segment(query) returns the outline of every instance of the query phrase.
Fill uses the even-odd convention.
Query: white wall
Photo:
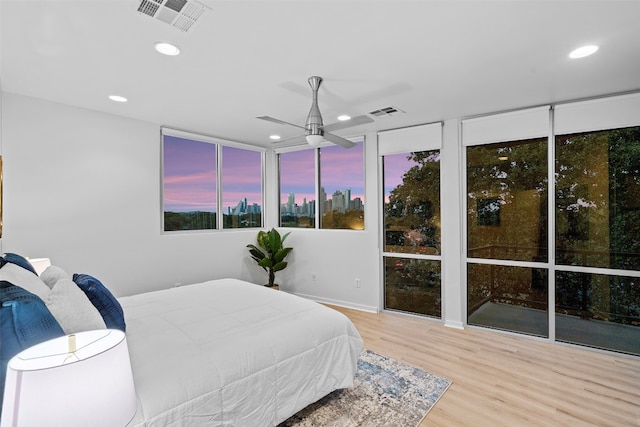
[[[81,272],[92,274],[101,279],[118,296],[222,277],[234,277],[259,283],[264,281],[265,274],[248,256],[246,244],[254,241],[256,230],[251,230],[162,235],[160,231],[160,138],[159,125],[86,110],[13,94],[5,93],[2,98],[3,115],[2,119],[4,171],[4,221],[3,250],[33,257],[50,257],[53,263],[70,273]],[[366,221],[367,231],[327,231],[294,229],[287,243],[295,248],[290,256],[291,266],[277,275],[284,289],[323,300],[371,309],[378,308],[379,292],[376,209],[368,209]],[[374,140],[367,142],[367,201],[376,207],[376,153]],[[361,288],[354,287],[355,276],[361,278]],[[317,281],[311,281],[311,272],[317,272]],[[273,175],[273,168],[269,167],[267,173]]]

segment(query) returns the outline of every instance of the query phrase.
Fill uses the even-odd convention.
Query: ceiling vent
[[[209,8],[196,1],[190,0],[138,0],[139,4],[137,11],[143,14],[164,22],[184,32],[188,31],[197,21],[205,11]]]
[[[399,109],[399,108],[393,106],[390,106],[383,108],[372,111],[367,114],[377,117],[387,117],[405,113],[405,111]]]

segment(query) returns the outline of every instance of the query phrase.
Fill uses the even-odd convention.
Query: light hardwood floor
[[[391,313],[374,314],[340,307],[331,306],[349,317],[362,335],[366,348],[450,379],[454,382],[419,426],[511,426],[640,426],[640,359],[615,356],[472,328],[461,330],[445,327],[438,322]]]

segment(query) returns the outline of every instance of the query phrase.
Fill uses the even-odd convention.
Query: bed
[[[275,426],[334,390],[352,386],[357,364],[363,343],[358,331],[346,316],[323,305],[289,294],[236,279],[220,279],[116,299],[98,279],[86,274],[69,274],[57,267],[49,265],[37,270],[23,257],[16,254],[3,254],[0,258],[0,288],[2,339],[0,350],[2,384],[7,361],[20,351],[45,340],[85,330],[110,328],[125,330],[137,398],[137,410],[128,427],[188,426]]]
[[[274,426],[334,390],[352,386],[358,357],[362,349],[362,340],[352,323],[341,313],[316,303],[289,294],[235,279],[221,279],[197,284],[126,297],[119,299],[125,314],[127,339],[138,400],[138,411],[128,426]]]

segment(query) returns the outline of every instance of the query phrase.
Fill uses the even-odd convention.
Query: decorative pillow
[[[110,291],[96,278],[87,274],[73,274],[73,281],[77,284],[79,288],[83,290],[91,302],[98,310],[102,316],[107,327],[111,329],[118,329],[124,332],[126,329],[123,310],[120,304]]]
[[[13,253],[5,253],[1,256],[6,263],[11,263],[19,266],[31,272],[37,276],[37,274],[34,268],[28,260],[20,255]]]
[[[43,300],[47,300],[46,299],[50,290],[48,286],[35,274],[33,274],[28,270],[19,266],[14,263],[8,262],[0,268],[0,280],[4,280],[22,288],[23,288],[29,292],[35,294]]]
[[[64,270],[59,267],[55,266],[49,266],[40,274],[40,278],[51,290],[60,279],[70,279],[70,277]]]
[[[9,282],[2,280],[0,284],[0,335],[2,339],[0,347],[0,401],[2,401],[7,364],[10,359],[21,351],[38,343],[64,335],[63,330],[47,308],[43,301],[37,296],[20,287],[16,286]]]
[[[106,325],[100,313],[94,306],[85,294],[71,279],[67,277],[59,280],[53,285],[45,302],[48,309],[58,322],[66,334],[70,334],[88,330],[105,329]]]

